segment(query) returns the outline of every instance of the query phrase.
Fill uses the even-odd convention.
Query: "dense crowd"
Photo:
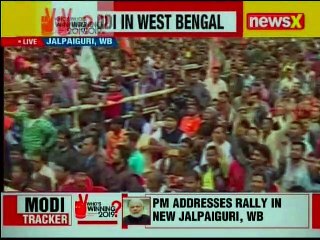
[[[81,48],[6,48],[4,56],[5,116],[4,120],[5,140],[4,177],[7,191],[113,192],[289,192],[320,192],[320,39],[272,39],[132,39],[128,48],[111,49],[103,48],[92,48],[93,53],[101,71],[95,80],[90,68],[79,65]],[[134,101],[125,100],[137,93],[141,95],[175,87],[175,91]],[[97,104],[97,108],[80,111],[78,115],[69,112],[62,114],[62,109],[85,104]],[[145,110],[153,106],[156,110],[150,113]]]

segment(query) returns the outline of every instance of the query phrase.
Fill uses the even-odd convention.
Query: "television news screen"
[[[320,53],[319,2],[279,1],[268,2],[242,1],[57,1],[1,1],[1,45],[3,53],[4,119],[3,187],[1,195],[1,237],[55,237],[182,237],[320,237]]]

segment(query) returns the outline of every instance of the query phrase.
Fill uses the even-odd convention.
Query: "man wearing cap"
[[[144,210],[144,204],[142,200],[140,199],[131,199],[128,203],[128,209],[129,207],[130,214],[123,218],[123,224],[128,225],[150,225],[151,221],[151,219],[149,215],[143,214]]]

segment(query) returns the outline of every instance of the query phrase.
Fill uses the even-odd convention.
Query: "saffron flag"
[[[133,56],[133,48],[132,48],[130,40],[127,38],[121,38],[118,40],[120,49],[121,49],[126,53],[131,56],[132,54]]]
[[[224,55],[220,48],[220,39],[218,38],[210,38],[209,41],[208,62],[208,73],[210,77],[210,69],[214,67],[221,67],[223,63]]]

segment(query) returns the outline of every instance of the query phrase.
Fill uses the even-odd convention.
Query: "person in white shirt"
[[[296,105],[291,101],[290,100],[288,101],[278,101],[280,102],[276,103],[275,110],[275,115],[273,118],[273,122],[278,124],[278,125],[280,129],[289,126],[292,121],[294,121],[295,117],[293,113],[293,109],[294,109]]]
[[[248,65],[244,65],[246,66],[243,66],[243,78],[244,86],[247,87],[251,87],[251,86],[254,82],[255,81],[255,77],[252,75],[251,74],[250,69]]]
[[[12,130],[8,130],[5,134],[5,140],[11,145],[17,145],[18,143],[14,136],[14,134]]]
[[[313,152],[314,149],[313,148],[307,139],[304,138],[303,123],[300,121],[293,121],[292,123],[291,121],[290,127],[288,130],[287,134],[290,140],[291,145],[290,143],[289,145],[291,150],[292,144],[294,142],[300,141],[304,144],[305,148],[305,152],[304,157]]]
[[[289,158],[291,154],[294,143],[298,142],[302,144],[304,149],[303,153],[303,157],[307,157],[309,154],[313,152],[313,149],[310,143],[303,138],[302,125],[302,123],[297,121],[293,121],[289,126],[289,128],[282,130],[287,130],[282,137],[280,136],[274,138],[275,142],[274,145],[274,149],[276,149],[276,151],[273,155],[279,156],[283,156],[287,158]]]
[[[318,137],[317,132],[312,131],[310,127],[311,125],[311,120],[308,118],[301,118],[300,120],[303,126],[303,132],[302,139],[307,142],[311,145],[313,149],[316,147],[316,142]]]
[[[152,56],[147,56],[145,59],[145,63],[146,61],[148,65],[153,66],[155,62],[156,61],[154,61]],[[150,55],[152,55],[151,53]]]
[[[288,124],[282,128],[280,128],[277,130],[273,130],[273,126],[274,124],[272,118],[266,117],[265,119],[264,117],[262,124],[262,128],[260,136],[260,143],[266,145],[270,150],[272,154],[273,166],[277,168],[279,165],[278,161],[280,156],[279,147],[281,143],[281,141],[285,136],[290,126],[290,124]]]
[[[306,163],[303,159],[305,152],[306,148],[304,142],[293,142],[291,145],[291,151],[290,156],[291,157],[287,158],[284,175],[282,179],[282,188],[287,191],[294,186],[299,186],[303,187],[307,191],[319,191],[320,185],[318,184],[313,184],[311,180],[310,174]]]
[[[33,156],[30,156],[30,158],[32,162],[34,171],[32,175],[32,179],[36,179],[38,174],[42,175],[49,178],[51,183],[51,189],[54,191],[56,188],[57,181],[55,175],[54,171],[49,167],[46,164],[47,158],[46,154],[39,152],[35,153],[34,152]]]
[[[294,87],[295,84],[300,84],[300,80],[294,77],[294,71],[293,67],[288,66],[284,69],[286,76],[286,77],[281,80],[280,83],[280,89],[287,88],[290,90]]]
[[[219,93],[222,92],[228,92],[228,87],[226,82],[220,78],[220,68],[216,67],[213,67],[211,70],[211,77],[210,77],[204,81],[206,82],[204,82],[211,96],[211,99],[218,99]]]
[[[226,140],[226,131],[224,127],[220,125],[219,125],[215,127],[212,133],[212,137],[213,141],[209,142],[205,147],[202,153],[201,159],[200,162],[200,166],[207,164],[206,155],[206,150],[211,146],[218,146],[222,153],[222,155],[225,161],[227,162],[228,166],[230,165],[233,159],[231,153],[231,144],[227,141]]]

